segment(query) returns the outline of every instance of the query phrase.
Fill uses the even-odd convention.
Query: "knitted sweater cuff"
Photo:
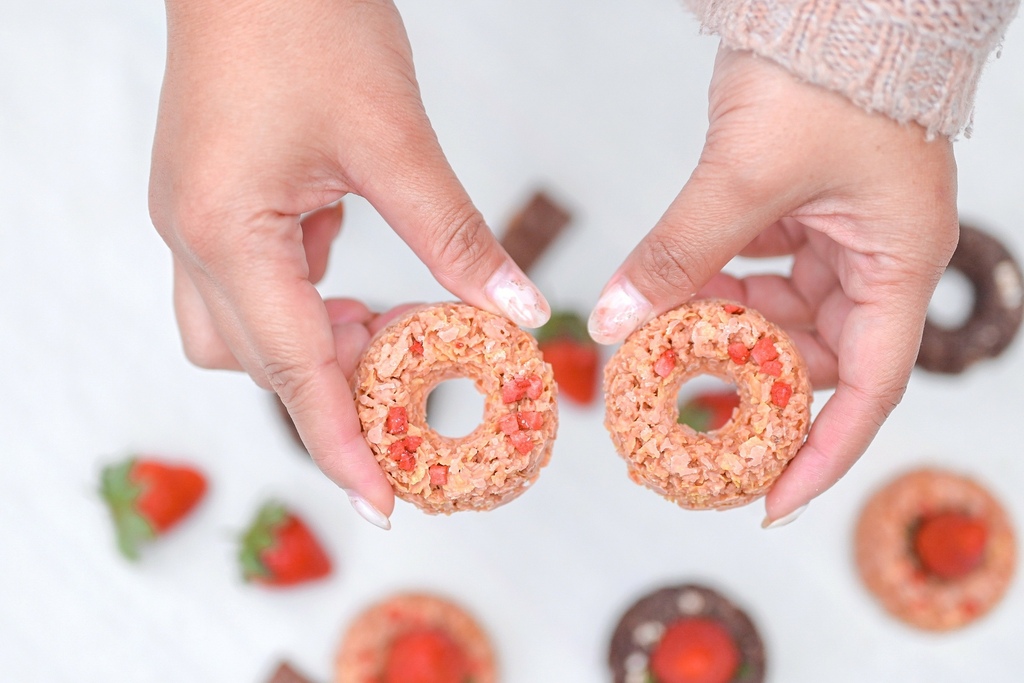
[[[915,122],[928,129],[929,136],[942,135],[953,138],[963,131],[969,135],[973,104],[978,79],[988,57],[999,44],[1020,0],[687,0],[701,21],[704,32],[719,35],[724,45],[733,49],[748,50],[778,63],[800,79],[843,94],[865,110],[883,113],[899,122]]]

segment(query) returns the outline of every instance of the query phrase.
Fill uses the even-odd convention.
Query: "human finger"
[[[365,518],[383,528],[389,528],[388,517],[394,505],[393,492],[362,435],[348,379],[340,363],[328,312],[316,288],[306,279],[305,256],[299,244],[291,235],[299,228],[296,218],[283,216],[254,217],[246,232],[236,239],[196,242],[193,252],[203,268],[197,268],[198,288],[216,318],[226,342],[248,373],[260,384],[275,389],[290,414],[304,444],[321,470],[347,492],[354,507]],[[229,250],[231,258],[225,258],[225,250]]]
[[[340,232],[344,213],[344,205],[339,201],[314,211],[301,218],[302,240],[309,272],[308,279],[314,283],[319,282],[323,277],[327,268],[331,244]]]
[[[606,285],[588,320],[588,330],[596,342],[606,344],[618,342],[649,319],[677,306],[697,293],[702,286],[765,227],[776,222],[785,209],[779,197],[759,186],[747,192],[736,192],[730,174],[704,170],[700,165],[656,225],[636,246]]]
[[[834,386],[837,380],[837,361],[834,349],[817,330],[818,312],[808,306],[789,278],[776,275],[758,275],[739,278],[720,272],[712,278],[699,293],[701,297],[726,298],[758,311],[781,327],[797,347],[807,367],[812,386],[818,389]]]
[[[798,220],[788,217],[784,217],[754,237],[740,252],[741,256],[754,258],[783,256],[795,253],[806,241],[806,229]]]
[[[190,276],[176,257],[173,264],[173,296],[175,313],[186,358],[193,364],[201,368],[213,369],[242,370],[242,366],[222,337],[203,299]]]
[[[463,301],[488,311],[506,316],[517,324],[531,328],[541,327],[550,317],[550,308],[544,296],[508,255],[498,242],[454,173],[424,117],[420,126],[395,139],[386,141],[382,152],[392,163],[389,173],[377,175],[360,187],[360,192],[419,257],[441,285]]]
[[[806,504],[838,481],[864,452],[889,414],[902,398],[917,353],[927,301],[899,294],[899,287],[880,294],[885,297],[869,303],[852,305],[842,322],[838,340],[838,380],[836,390],[816,417],[806,442],[766,497],[766,522],[782,518]]]

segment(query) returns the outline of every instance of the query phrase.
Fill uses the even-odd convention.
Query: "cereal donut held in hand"
[[[662,315],[629,336],[605,368],[604,385],[606,405],[605,425],[619,454],[626,460],[630,478],[687,509],[729,508],[746,504],[765,494],[801,446],[810,427],[811,390],[807,370],[794,345],[781,330],[758,313],[731,302],[719,300],[696,300]],[[685,382],[700,375],[712,375],[736,386],[740,400],[729,421],[718,429],[702,433],[678,422],[677,394]]]
[[[534,338],[506,319],[465,304],[445,303],[414,309],[392,322],[373,339],[353,377],[357,408],[365,437],[398,496],[429,513],[450,513],[463,510],[488,510],[514,499],[525,491],[549,461],[557,426],[556,387],[550,365],[543,361]],[[465,438],[451,438],[440,435],[426,424],[426,398],[435,386],[453,378],[470,378],[485,398],[483,422]]]

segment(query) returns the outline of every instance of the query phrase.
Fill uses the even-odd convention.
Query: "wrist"
[[[954,11],[915,11],[905,3],[891,0],[873,3],[844,0],[778,0],[692,0],[705,32],[718,34],[726,47],[750,51],[777,62],[802,80],[840,93],[865,110],[882,113],[901,123],[917,122],[930,134],[951,137],[969,129],[975,89],[985,61],[998,44],[1017,7],[1019,0],[996,0],[986,3],[939,1]]]

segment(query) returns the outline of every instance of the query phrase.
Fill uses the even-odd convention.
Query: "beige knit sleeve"
[[[963,131],[969,135],[974,95],[981,71],[1017,10],[1020,0],[686,0],[702,23],[703,32],[718,34],[726,47],[749,50],[778,63],[803,80],[841,93],[863,108],[885,114],[900,122],[915,121],[928,129],[929,133],[954,137]]]

